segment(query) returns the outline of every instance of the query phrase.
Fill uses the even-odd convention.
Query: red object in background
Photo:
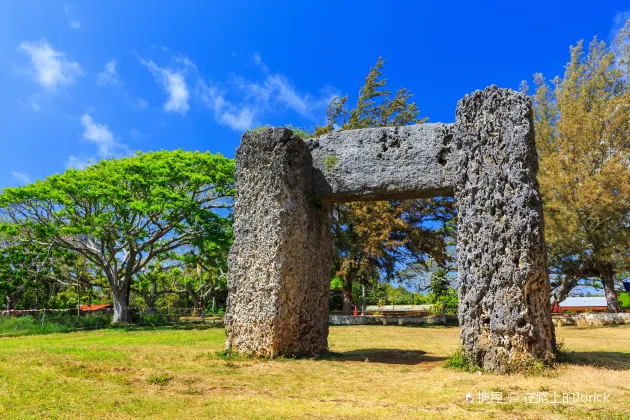
[[[559,313],[559,303],[556,301],[555,300],[553,307],[553,313]]]
[[[99,310],[113,308],[113,304],[96,304],[92,305],[80,305],[79,308],[80,311],[97,311]]]
[[[354,307],[354,314],[352,315],[357,316],[358,316],[357,306],[355,304]]]

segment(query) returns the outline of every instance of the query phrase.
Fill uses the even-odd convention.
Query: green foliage
[[[137,320],[134,323],[137,325],[149,326],[153,326],[166,325],[176,323],[179,319],[179,315],[172,313],[165,313],[153,314],[144,312],[141,317],[139,315]]]
[[[385,89],[388,80],[382,77],[382,69],[386,61],[379,57],[374,67],[370,70],[363,86],[360,90],[356,107],[348,111],[347,107],[348,95],[334,98],[330,103],[327,114],[327,125],[316,128],[315,137],[334,131],[337,127],[343,130],[375,127],[398,126],[423,123],[427,121],[427,118],[418,118],[419,110],[414,102],[410,102],[412,95],[410,91],[404,88],[399,89],[394,97],[390,98],[390,92]]]
[[[33,241],[46,247],[66,250],[83,258],[95,267],[95,272],[107,279],[116,304],[118,317],[126,317],[127,312],[121,309],[127,306],[132,281],[150,262],[184,246],[203,246],[211,251],[228,248],[232,238],[230,210],[232,206],[234,162],[219,154],[177,151],[142,153],[126,158],[102,161],[83,170],[72,169],[27,186],[16,188],[6,188],[0,196],[0,215],[6,223],[0,224],[0,232],[25,242]]]
[[[455,370],[464,372],[473,373],[480,370],[476,365],[473,359],[468,355],[461,349],[459,349],[447,358],[444,367]]]
[[[627,271],[630,266],[630,182],[630,112],[628,106],[630,102],[630,19],[609,46],[595,37],[586,49],[582,41],[570,48],[570,59],[561,78],[556,76],[549,84],[541,73],[534,76],[536,87],[534,96],[536,140],[540,165],[538,176],[544,206],[545,234],[555,286],[562,286],[561,299],[583,279],[599,278],[605,290],[610,311],[620,311],[614,291],[614,273]]]
[[[76,313],[65,313],[59,314],[55,313],[39,314],[36,316],[27,315],[23,316],[6,316],[0,317],[0,335],[9,335],[14,336],[44,334],[59,333],[69,332],[84,329],[107,328],[111,322],[111,315],[105,314],[88,314],[77,316]]]
[[[170,384],[170,383],[174,378],[174,376],[170,374],[166,373],[159,373],[157,374],[153,374],[147,377],[145,381],[149,384],[151,385],[166,386]]]
[[[340,159],[336,156],[327,156],[325,160],[324,159],[324,164],[326,168],[327,171],[332,171],[338,163]]]
[[[506,367],[502,373],[507,374],[521,374],[525,376],[536,376],[547,375],[552,372],[553,366],[546,365],[541,361],[534,358],[528,355],[524,355],[522,359],[515,359],[503,364]],[[472,357],[460,348],[448,358],[444,366],[446,368],[469,373],[482,372],[485,370],[478,365]]]
[[[434,304],[433,310],[437,313],[442,314],[457,314],[458,302],[457,290],[451,286],[452,280],[448,278],[448,271],[444,268],[440,267],[432,273],[429,283],[429,287],[428,300]]]
[[[345,203],[333,206],[333,229],[334,273],[344,280],[343,295],[343,313],[350,313],[352,301],[356,302],[353,284],[373,285],[382,280],[394,280],[401,262],[408,263],[413,261],[425,265],[428,259],[444,263],[448,256],[445,243],[446,230],[427,227],[425,221],[430,220],[439,225],[453,218],[454,212],[452,200],[439,200],[417,200]],[[425,122],[427,118],[420,118],[418,107],[411,101],[412,93],[401,87],[393,97],[386,88],[387,80],[381,76],[385,61],[380,57],[368,74],[360,91],[355,108],[348,109],[348,96],[335,98],[329,105],[326,125],[316,128],[314,136],[324,135],[337,129],[344,130],[417,124]],[[332,170],[337,162],[326,158],[326,170]]]

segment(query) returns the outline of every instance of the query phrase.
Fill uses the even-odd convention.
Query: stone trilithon
[[[537,164],[530,99],[522,94],[492,86],[465,97],[458,103],[455,124],[433,124],[343,131],[304,141],[282,127],[245,133],[236,154],[235,240],[229,256],[228,307],[226,317],[227,349],[262,356],[316,354],[327,350],[329,289],[332,255],[329,203],[350,201],[400,199],[454,195],[458,210],[458,235],[457,239],[461,340],[462,349],[479,365],[489,370],[506,371],[512,366],[533,359],[551,361],[554,334],[548,302],[549,293],[541,200],[536,179]]]

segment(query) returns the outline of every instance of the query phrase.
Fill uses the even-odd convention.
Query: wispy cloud
[[[216,86],[207,86],[205,82],[199,79],[197,91],[200,98],[214,113],[216,119],[220,124],[225,125],[237,131],[243,131],[251,128],[254,124],[256,111],[252,108],[246,105],[241,105],[237,107],[225,98],[225,92],[220,91]]]
[[[301,92],[293,86],[287,77],[280,73],[272,73],[257,51],[252,58],[254,64],[260,71],[260,77],[254,81],[235,76],[225,83],[205,81],[200,71],[191,59],[183,55],[175,55],[172,59],[171,65],[162,67],[152,61],[139,58],[140,62],[150,71],[156,81],[168,95],[164,108],[167,112],[177,112],[184,114],[189,110],[191,98],[195,98],[211,110],[216,122],[237,131],[243,131],[260,123],[266,115],[290,110],[313,122],[320,122],[328,104],[336,92],[330,88],[323,89],[316,95]],[[191,81],[195,88],[191,91],[188,85]]]
[[[142,64],[148,68],[157,83],[161,85],[162,89],[167,93],[167,99],[163,106],[165,111],[179,113],[185,115],[189,109],[189,92],[185,76],[186,69],[191,68],[192,63],[186,58],[180,58],[179,61],[183,68],[164,68],[157,65],[152,61],[140,60]]]
[[[18,50],[30,57],[34,77],[36,82],[45,88],[50,90],[54,90],[60,85],[70,85],[74,83],[76,77],[81,76],[83,72],[78,62],[67,59],[65,53],[54,50],[52,46],[44,38],[38,42],[31,42],[25,41],[20,44]]]
[[[266,64],[262,59],[262,57],[260,53],[259,52],[255,52],[253,58],[254,64],[261,68],[262,71],[266,72],[270,71]]]
[[[95,144],[98,149],[98,156],[104,158],[108,158],[112,156],[116,148],[118,147],[113,135],[107,126],[107,125],[94,122],[92,118],[89,114],[85,113],[81,118],[81,122],[84,128],[83,134],[83,138]]]
[[[116,60],[109,60],[105,65],[104,70],[97,75],[97,85],[102,87],[109,86],[116,86],[121,84],[117,72],[117,64]]]
[[[86,113],[81,116],[80,120],[83,127],[82,139],[96,145],[97,150],[94,156],[87,156],[83,154],[78,156],[74,155],[69,156],[65,164],[65,168],[71,168],[82,169],[99,160],[120,157],[129,154],[129,148],[124,144],[119,142],[106,124],[95,122],[90,113]]]
[[[221,88],[215,84],[209,86],[200,78],[197,84],[197,93],[199,97],[214,113],[216,121],[237,131],[242,131],[252,127],[260,121],[267,114],[276,113],[281,110],[286,109],[293,111],[305,118],[312,121],[320,121],[323,113],[330,102],[337,94],[332,88],[323,88],[316,97],[308,93],[301,93],[296,89],[285,75],[271,72],[259,53],[257,51],[253,57],[254,64],[260,68],[263,77],[261,81],[252,81],[239,77],[234,77],[229,84],[232,89],[228,90]]]
[[[12,171],[12,175],[14,179],[18,181],[21,185],[26,185],[32,183],[32,179],[28,174],[16,171]]]
[[[68,21],[68,24],[71,29],[80,29],[81,27],[81,21],[75,17],[75,9],[77,9],[73,6],[68,5],[64,5],[63,7],[63,11]]]
[[[93,160],[84,156],[78,156],[70,155],[64,165],[65,168],[79,169],[83,169],[95,162]]]
[[[25,108],[30,109],[35,112],[37,112],[40,110],[40,106],[36,95],[33,95],[30,99],[25,101],[21,100],[18,100],[18,102],[21,106]]]
[[[615,38],[619,30],[623,28],[623,27],[630,18],[630,8],[629,10],[621,11],[617,12],[613,19],[613,24],[609,35],[611,40]]]

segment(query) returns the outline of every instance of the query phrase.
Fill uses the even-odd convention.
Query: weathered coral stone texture
[[[234,214],[234,242],[229,255],[228,306],[226,317],[227,342],[226,347],[235,351],[259,356],[296,355],[320,353],[327,350],[328,322],[328,304],[332,250],[329,211],[326,205],[313,198],[311,178],[312,159],[306,143],[287,129],[277,128],[245,133],[236,154],[236,182],[237,192]]]
[[[398,127],[384,127],[342,131],[337,131],[315,139],[307,140],[313,158],[315,195],[326,202],[345,202],[349,201],[401,199],[452,195],[455,171],[452,142],[453,134],[453,124],[433,123]]]
[[[475,363],[489,370],[503,372],[519,368],[535,359],[551,362],[554,333],[548,301],[550,293],[546,264],[542,204],[536,178],[538,167],[535,145],[531,100],[525,95],[492,86],[465,97],[458,103],[455,125],[439,124],[357,130],[335,133],[305,142],[286,129],[267,129],[245,133],[236,155],[235,241],[229,256],[228,309],[226,317],[227,347],[235,351],[264,356],[312,354],[327,351],[329,286],[332,254],[328,203],[356,200],[383,200],[454,194],[458,210],[457,254],[459,277],[459,314],[462,347]]]
[[[526,95],[492,86],[467,96],[458,103],[454,133],[454,142],[458,156],[455,195],[458,211],[458,228],[457,243],[459,286],[459,315],[462,347],[480,366],[492,371],[509,371],[535,358],[545,361],[551,360],[554,334],[549,305],[550,288],[548,279],[544,238],[542,203],[536,178],[538,166],[535,144],[531,101]]]

